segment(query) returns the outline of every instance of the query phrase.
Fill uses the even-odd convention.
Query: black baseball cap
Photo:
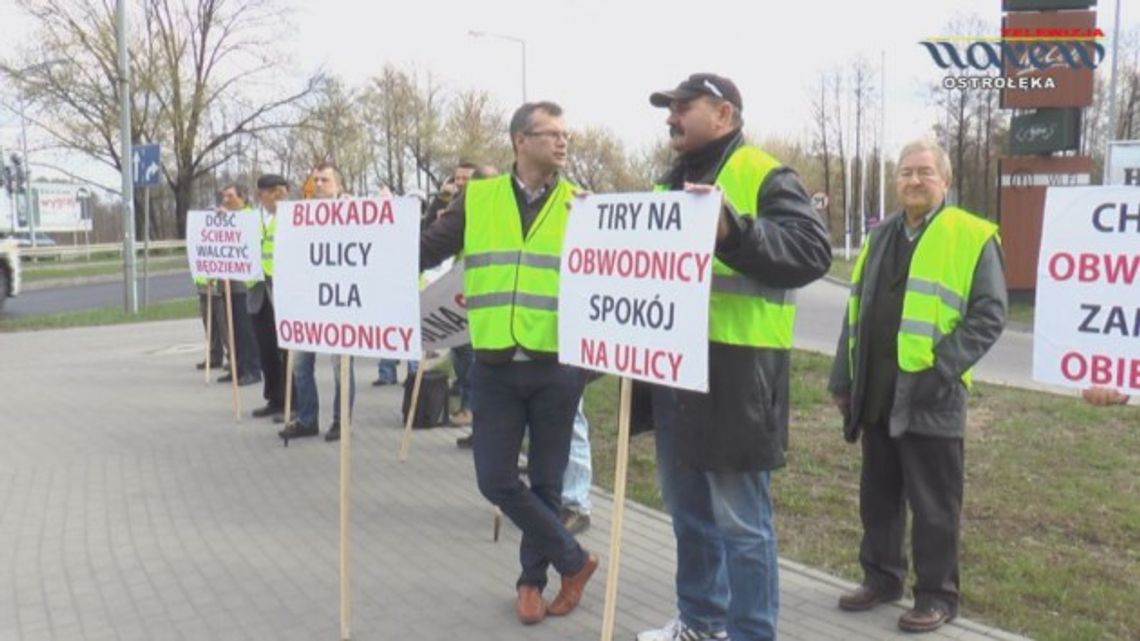
[[[736,86],[730,79],[710,73],[696,73],[691,75],[674,89],[655,92],[650,97],[650,103],[656,107],[668,107],[674,100],[687,100],[702,96],[709,96],[726,100],[742,111],[742,100],[740,92]]]
[[[280,186],[288,187],[288,182],[283,176],[276,174],[264,174],[257,179],[256,186],[258,190],[265,190]]]

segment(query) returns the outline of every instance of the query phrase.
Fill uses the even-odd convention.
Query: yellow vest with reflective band
[[[464,286],[471,342],[476,350],[500,350],[521,346],[531,351],[558,352],[557,319],[560,257],[568,211],[568,205],[575,187],[566,180],[558,179],[524,239],[511,173],[500,176],[468,182],[465,191]]]
[[[919,239],[909,267],[898,340],[898,362],[900,370],[913,373],[933,367],[935,362],[934,349],[938,342],[958,326],[966,312],[975,270],[982,251],[991,238],[999,238],[997,225],[958,207],[945,207],[931,220]],[[852,275],[852,292],[848,304],[848,335],[849,375],[854,376],[854,362],[859,330],[860,297],[856,295],[867,256],[877,235],[871,234],[857,258]],[[960,378],[968,388],[972,383],[972,370],[967,370]]]
[[[796,311],[793,294],[790,290],[768,287],[734,270],[714,257],[710,304],[709,337],[710,342],[762,348],[791,349]],[[756,146],[744,145],[735,150],[722,167],[715,181],[739,215],[755,218],[760,188],[768,174],[782,164],[774,158]],[[668,185],[656,185],[658,190],[668,189]]]
[[[278,217],[275,215],[267,226],[263,218],[261,227],[262,233],[261,248],[262,256],[261,261],[264,273],[267,278],[273,275],[275,238],[275,234]]]

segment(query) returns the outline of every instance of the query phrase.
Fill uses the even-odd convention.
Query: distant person
[[[273,296],[273,274],[277,203],[289,197],[288,181],[278,174],[265,174],[258,178],[257,187],[260,204],[258,211],[261,235],[262,263],[265,279],[251,283],[248,290],[247,304],[257,342],[263,379],[263,396],[267,405],[252,411],[253,417],[275,417],[283,414],[285,395],[285,358],[278,344]]]
[[[297,401],[297,416],[279,431],[279,436],[288,439],[311,437],[319,434],[319,394],[315,378],[315,353],[296,350],[293,354],[294,362],[294,389]],[[315,199],[332,199],[342,197],[342,181],[340,172],[332,162],[321,162],[312,171],[313,194]],[[340,373],[340,355],[333,355],[331,359],[334,375],[334,391],[331,423],[324,440],[330,442],[339,441],[341,418],[340,397],[342,393]],[[350,419],[355,399],[354,359],[350,358],[348,387],[350,416],[344,419]]]
[[[244,281],[229,278],[232,299],[231,304],[232,308],[234,343],[237,354],[230,357],[231,370],[219,378],[217,382],[231,382],[234,372],[233,367],[236,363],[238,382],[240,386],[252,385],[262,381],[257,345],[247,304],[247,287]],[[253,215],[253,211],[248,202],[245,188],[237,184],[228,184],[221,190],[221,210],[239,215]],[[218,285],[224,299],[224,286]]]

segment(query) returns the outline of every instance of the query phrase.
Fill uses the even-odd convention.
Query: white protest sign
[[[562,250],[559,301],[559,359],[563,363],[673,387],[708,391],[708,319],[715,236],[721,200],[719,194],[699,195],[676,192],[650,192],[586,196],[573,201]]]
[[[187,256],[192,276],[242,281],[264,279],[261,261],[261,239],[260,220],[258,214],[251,210],[218,212],[209,210],[192,210],[187,213],[186,231]]]
[[[1107,386],[1133,394],[1140,393],[1140,187],[1055,187],[1047,190],[1038,269],[1034,339],[1033,377],[1040,382],[1076,388]]]
[[[418,266],[420,209],[415,199],[402,197],[393,199],[371,198],[350,198],[280,202],[275,241],[274,282],[278,337],[281,348],[323,353],[416,360],[421,355],[419,320]]]
[[[420,295],[421,323],[424,350],[440,350],[470,343],[464,293],[464,272],[462,263],[457,261],[450,269],[429,283]]]

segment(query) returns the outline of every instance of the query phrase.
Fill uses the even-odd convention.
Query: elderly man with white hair
[[[863,534],[859,557],[864,573],[863,586],[839,599],[840,609],[857,612],[902,597],[908,566],[904,545],[907,508],[913,513],[912,552],[917,579],[914,588],[915,606],[900,617],[898,626],[908,632],[934,631],[957,615],[960,591],[958,559],[963,488],[967,393],[973,367],[998,339],[1006,323],[1007,295],[997,224],[945,202],[952,174],[947,154],[936,144],[922,139],[906,145],[900,154],[895,184],[901,210],[872,230],[854,266],[851,290],[829,388],[845,420],[845,438],[852,443],[862,437],[860,506]]]

